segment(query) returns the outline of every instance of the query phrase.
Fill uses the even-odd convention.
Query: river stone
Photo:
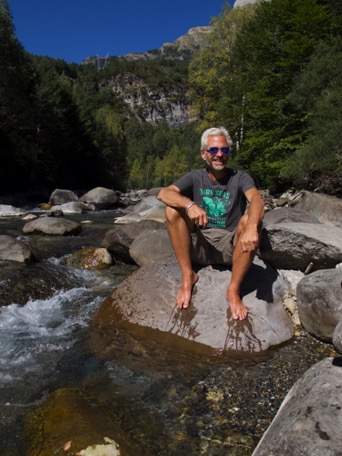
[[[311,367],[293,386],[285,398],[276,416],[251,456],[283,456],[287,455],[314,456],[342,456],[342,413],[341,409],[342,399],[342,358],[333,358],[329,357]]]
[[[114,190],[101,187],[98,187],[91,190],[82,196],[79,201],[86,203],[90,203],[94,205],[97,209],[101,210],[105,209],[109,209],[117,206],[118,200],[118,196]]]
[[[112,263],[112,258],[109,252],[105,248],[101,248],[93,246],[87,246],[69,256],[66,260],[66,264],[73,267],[78,268],[92,270],[101,270],[110,267]]]
[[[148,196],[144,198],[138,203],[134,206],[129,213],[124,216],[117,219],[115,223],[121,223],[119,224],[137,222],[143,220],[152,220],[164,223],[166,222],[165,208],[165,204],[158,200],[156,196]]]
[[[173,253],[173,249],[167,231],[158,229],[160,230],[145,230],[136,237],[130,246],[129,253],[131,257],[137,265],[141,266],[145,264],[156,262],[165,256]]]
[[[293,202],[296,208],[304,210],[310,213],[316,217],[320,222],[340,227],[342,228],[342,199],[332,196],[320,193],[304,192],[304,190],[301,194],[301,198]]]
[[[26,439],[26,456],[50,456],[53,454],[67,454],[71,450],[70,454],[105,455],[109,454],[114,456],[121,453],[107,452],[103,452],[103,443],[109,440],[114,441],[114,436],[118,433],[112,419],[106,413],[104,409],[90,405],[87,401],[77,389],[66,389],[56,390],[46,401],[27,416],[25,420],[25,428],[24,432]],[[82,453],[82,450],[92,445],[93,449],[98,445],[102,447],[102,451]],[[109,445],[106,449],[110,449]]]
[[[116,259],[124,262],[130,264],[134,263],[129,251],[131,244],[138,235],[147,229],[157,230],[158,229],[166,229],[165,225],[159,222],[151,220],[143,220],[141,221],[117,226],[114,229],[107,231],[103,240],[101,246],[108,249],[112,256]]]
[[[333,344],[335,349],[338,353],[342,354],[342,318],[341,318],[334,331],[333,336]]]
[[[61,210],[64,214],[69,213],[76,213],[81,214],[85,212],[95,211],[96,209],[94,205],[90,204],[86,204],[82,202],[78,201],[74,202],[70,202],[53,206],[50,211],[56,211]]]
[[[63,218],[49,217],[42,217],[35,220],[31,221],[27,223],[23,226],[23,234],[41,233],[55,235],[78,235],[82,230],[82,226],[76,222],[68,220]]]
[[[0,235],[0,260],[5,260],[14,261],[22,263],[27,263],[33,259],[33,255],[30,249],[24,242],[7,235]]]
[[[262,234],[260,248],[260,256],[264,261],[269,262],[275,269],[291,269],[305,271],[309,264],[312,263],[312,270],[332,268],[342,261],[342,228],[323,224],[307,223],[297,223],[293,222],[287,223],[283,222],[279,224],[268,225],[263,229]]]
[[[265,226],[274,224],[294,222],[315,223],[320,223],[318,219],[311,214],[303,210],[291,207],[282,207],[275,209],[271,210],[264,215],[263,224]]]
[[[280,344],[293,338],[293,325],[282,304],[281,298],[288,289],[288,284],[280,278],[275,270],[257,259],[246,275],[242,290],[243,299],[249,310],[249,316],[243,321],[233,321],[225,296],[225,292],[232,273],[226,268],[209,266],[199,270],[199,280],[195,286],[191,303],[188,309],[178,310],[175,300],[180,284],[180,273],[177,261],[146,264],[126,278],[103,303],[93,319],[93,324],[102,330],[107,330],[108,338],[112,338],[113,331],[116,326],[128,329],[131,333],[183,351],[206,355],[224,354],[251,355],[262,352],[273,346]]]
[[[60,205],[71,202],[75,202],[78,201],[78,197],[73,191],[64,189],[55,189],[50,196],[49,202],[52,206],[56,205]]]
[[[342,270],[338,269],[330,269],[317,271],[308,275],[301,279],[297,286],[297,303],[299,315],[302,324],[306,331],[324,341],[331,342],[335,328],[339,322],[342,314],[342,302],[341,298],[342,282]]]
[[[28,212],[20,208],[15,207],[11,205],[0,204],[0,217],[13,217],[24,215]]]

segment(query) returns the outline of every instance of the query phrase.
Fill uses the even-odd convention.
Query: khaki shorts
[[[193,233],[191,235],[192,240],[191,253],[191,260],[196,263],[204,266],[214,264],[231,266],[232,262],[232,256],[234,247],[233,243],[235,232],[231,232],[223,229],[215,228],[210,228],[202,230],[198,229]]]

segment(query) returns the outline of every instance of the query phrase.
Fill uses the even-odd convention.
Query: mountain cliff
[[[111,57],[90,57],[84,60],[83,64],[94,64],[100,73],[104,69],[101,85],[102,88],[110,88],[120,104],[125,107],[124,112],[125,117],[130,118],[134,117],[140,120],[155,124],[159,122],[166,121],[171,127],[187,123],[190,119],[191,101],[188,95],[188,80],[187,76],[189,62],[206,45],[208,35],[212,29],[211,25],[191,28],[187,33],[171,43],[164,43],[161,48],[140,53],[131,53],[123,56]],[[110,70],[115,66],[115,71]]]

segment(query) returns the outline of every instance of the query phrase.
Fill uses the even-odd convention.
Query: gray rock
[[[342,312],[342,302],[341,298],[342,284],[342,270],[338,269],[329,269],[327,270],[320,270],[308,275],[301,279],[297,286],[297,303],[300,320],[305,330],[318,338],[328,342],[332,341],[334,331],[341,318]]]
[[[164,257],[173,254],[173,249],[168,234],[166,230],[156,229],[158,230],[145,230],[136,237],[130,246],[129,253],[134,262],[140,266],[145,264],[157,262]]]
[[[118,201],[118,197],[115,191],[113,190],[101,187],[98,187],[91,190],[78,199],[82,202],[93,204],[98,210],[109,209],[117,206]]]
[[[166,219],[165,214],[165,205],[154,196],[148,196],[140,202],[134,206],[130,212],[126,215],[116,220],[116,222],[121,224],[126,223],[130,223],[139,221],[144,220],[154,220],[165,224]]]
[[[42,217],[35,220],[31,221],[27,223],[23,226],[23,234],[41,233],[55,235],[75,235],[79,234],[82,230],[82,226],[77,223],[63,218],[47,217]]]
[[[159,229],[166,230],[165,225],[159,222],[151,220],[142,220],[144,221],[134,222],[126,225],[118,226],[112,230],[106,232],[105,236],[101,244],[101,246],[107,249],[111,253],[112,257],[125,263],[132,264],[134,261],[129,252],[130,247],[135,238],[141,233],[147,229],[155,230]]]
[[[283,222],[279,224],[268,225],[263,229],[260,247],[260,256],[263,260],[269,262],[275,269],[291,269],[305,271],[309,264],[312,263],[312,270],[331,268],[342,261],[342,228],[323,224],[305,223],[297,223],[293,222],[287,223]]]
[[[309,369],[300,380],[298,380],[288,393],[272,423],[260,441],[252,456],[342,456],[342,415],[341,411],[342,395],[342,358],[326,358]]]
[[[316,193],[306,192],[303,191],[301,194],[301,198],[296,200],[292,203],[296,208],[304,210],[310,213],[323,223],[337,226],[342,228],[342,199],[320,193]]]
[[[30,249],[24,242],[7,235],[0,235],[0,260],[17,261],[15,262],[25,263],[29,262],[33,259],[33,255]]]
[[[332,341],[335,349],[338,353],[342,354],[342,317],[339,322],[335,328],[333,335]]]
[[[152,188],[147,191],[147,196],[156,196],[158,195],[160,191],[163,187],[154,187],[156,188]]]
[[[20,208],[15,207],[11,205],[0,204],[0,217],[13,217],[21,216],[27,214],[27,211],[24,210]]]
[[[243,321],[233,321],[225,296],[225,292],[231,273],[227,268],[214,268],[210,266],[202,269],[198,272],[199,280],[195,286],[191,303],[188,309],[178,310],[175,300],[180,284],[180,273],[177,261],[153,263],[142,266],[123,281],[103,303],[94,318],[92,323],[111,338],[114,327],[123,327],[133,334],[156,341],[167,347],[175,347],[180,350],[207,355],[229,354],[233,356],[237,354],[250,355],[264,351],[272,346],[280,344],[292,338],[293,334],[293,325],[280,300],[288,288],[287,284],[278,276],[275,270],[256,259],[247,274],[242,289],[243,299],[249,310],[249,316]]]
[[[260,2],[262,0],[236,0],[234,3],[234,9],[239,7],[243,7],[249,4],[252,4]]]
[[[274,224],[295,222],[314,223],[320,223],[318,219],[311,214],[303,210],[295,208],[290,207],[281,207],[283,208],[274,209],[266,213],[263,220],[263,225],[265,226]]]
[[[64,214],[69,213],[76,213],[80,214],[86,212],[95,211],[96,207],[94,205],[90,204],[83,203],[83,202],[78,201],[76,202],[70,202],[58,205],[54,205],[51,209],[51,211],[62,211]]]
[[[57,205],[66,204],[64,203],[74,202],[78,201],[78,197],[73,191],[64,189],[55,189],[50,196],[49,202],[52,206]]]

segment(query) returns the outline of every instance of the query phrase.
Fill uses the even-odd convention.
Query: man
[[[242,320],[246,318],[248,311],[240,297],[240,286],[258,248],[260,236],[260,227],[264,212],[264,202],[252,179],[247,173],[226,167],[230,152],[232,141],[227,130],[221,127],[207,129],[201,137],[201,156],[207,168],[193,170],[173,184],[159,191],[158,199],[166,204],[166,216],[168,233],[181,270],[182,282],[176,300],[179,309],[186,308],[190,305],[192,289],[198,278],[192,266],[192,261],[202,265],[217,264],[232,265],[231,279],[226,292],[226,298],[229,303],[233,319]],[[250,205],[246,213],[247,201]]]

